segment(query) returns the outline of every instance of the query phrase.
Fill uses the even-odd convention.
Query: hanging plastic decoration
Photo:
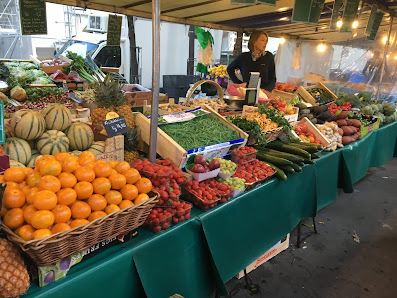
[[[212,35],[210,32],[203,29],[199,27],[195,27],[195,30],[199,44],[198,65],[197,63],[196,71],[200,72],[205,74],[208,73],[208,68],[211,64],[213,53],[212,45],[214,44],[214,40]]]

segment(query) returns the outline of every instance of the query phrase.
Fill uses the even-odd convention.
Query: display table
[[[369,167],[379,166],[393,158],[397,150],[397,123],[393,123],[369,134],[361,140],[332,153],[322,153],[320,158],[312,165],[306,165],[301,173],[290,175],[286,183],[273,179],[234,199],[206,212],[193,208],[191,219],[157,235],[140,228],[138,237],[110,248],[84,262],[73,267],[65,278],[40,289],[34,282],[25,297],[106,297],[142,297],[144,292],[149,297],[167,297],[177,293],[189,298],[200,297],[209,297],[217,287],[220,294],[226,294],[225,283],[287,234],[303,219],[314,216],[317,212],[337,199],[338,185],[348,192],[353,192],[353,184],[365,176]]]

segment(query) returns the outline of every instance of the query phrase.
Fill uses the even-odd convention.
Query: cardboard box
[[[127,99],[127,104],[132,107],[135,106],[143,106],[145,99],[150,105],[152,98],[152,92],[148,89],[138,84],[125,84],[122,89],[125,93],[126,101]]]
[[[360,130],[361,134],[361,137],[363,137],[368,134],[372,131],[379,129],[380,124],[379,117],[375,116],[374,117],[378,119],[377,120],[376,122],[371,124],[368,126],[364,126],[362,125]]]
[[[110,138],[105,139],[105,149],[104,153],[96,155],[96,159],[99,160],[110,161],[114,160],[120,162],[124,161],[124,135],[120,135]]]
[[[285,238],[285,240],[281,240],[277,243],[271,248],[258,258],[255,261],[245,268],[247,273],[248,273],[254,270],[264,263],[266,262],[277,255],[281,252],[285,250],[289,247],[289,243],[290,235],[289,233]],[[236,277],[240,279],[245,276],[244,275],[244,270],[243,270],[238,273]]]

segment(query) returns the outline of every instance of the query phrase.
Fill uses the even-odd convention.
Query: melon
[[[67,136],[69,140],[69,144],[71,149],[74,150],[78,150],[83,151],[88,149],[92,144],[94,140],[94,135],[92,130],[87,124],[81,123],[73,123],[70,127],[66,129],[65,133]]]
[[[31,150],[30,146],[27,141],[24,140],[20,138],[14,137],[10,137],[12,138],[7,138],[5,142],[4,147],[5,154],[9,155],[11,160],[14,160],[25,165],[30,161],[31,155]]]
[[[35,139],[39,137],[44,133],[45,129],[45,121],[41,114],[38,112],[26,109],[22,109],[14,113],[11,119],[11,129],[14,135],[19,138],[26,140],[31,140]]]
[[[22,164],[17,161],[13,160],[10,160],[10,168],[26,168],[25,165]]]
[[[70,110],[65,107],[64,105],[60,104],[51,104],[45,109],[41,112],[41,114],[44,118],[46,123],[46,126],[47,130],[54,130],[63,131],[71,125],[72,121],[72,116]]]
[[[38,139],[37,144],[37,150],[43,155],[54,155],[61,152],[68,152],[69,150],[69,140],[68,138],[63,132],[55,130],[49,130],[42,134],[42,136]]]
[[[32,150],[31,157],[31,158],[27,166],[30,167],[34,168],[37,160],[41,157],[43,156],[38,152],[40,151],[36,150]]]
[[[105,146],[105,142],[103,141],[95,141],[97,142],[93,142],[93,143],[88,150],[89,151],[90,151],[96,155],[104,153]]]

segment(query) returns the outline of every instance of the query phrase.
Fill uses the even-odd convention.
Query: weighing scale
[[[259,72],[250,72],[250,76],[249,81],[247,85],[245,100],[245,104],[250,105],[254,105],[258,103],[258,99],[260,91],[261,80]]]

